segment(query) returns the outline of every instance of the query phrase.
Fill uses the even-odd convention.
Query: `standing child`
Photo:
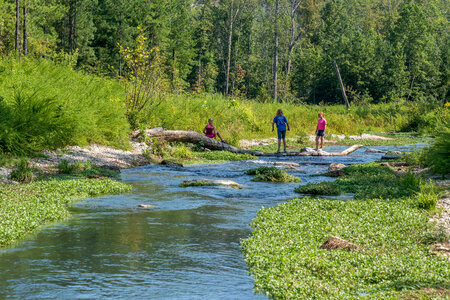
[[[208,121],[208,123],[204,129],[203,128],[203,132],[205,135],[206,136],[213,139],[217,136],[219,137],[222,142],[224,142],[219,132],[215,130],[214,123],[213,123],[214,121],[211,117]]]
[[[324,137],[327,123],[324,117],[324,113],[323,112],[319,112],[318,116],[319,118],[317,127],[315,132],[316,136],[316,146],[315,150],[318,151],[319,138],[321,141],[320,151],[321,150],[322,150],[324,142]]]
[[[272,127],[272,131],[274,131],[274,125],[275,123],[277,127],[278,143],[278,148],[277,153],[280,153],[281,139],[283,140],[284,150],[285,153],[286,151],[286,138],[285,140],[286,134],[286,127],[287,125],[287,130],[290,130],[289,125],[286,118],[283,114],[282,110],[278,109],[275,117],[273,120]]]

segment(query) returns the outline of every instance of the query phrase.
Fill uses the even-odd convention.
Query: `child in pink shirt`
[[[325,113],[321,112],[317,115],[319,116],[318,124],[315,132],[316,136],[316,146],[315,150],[318,151],[319,139],[320,137],[321,143],[320,150],[322,150],[324,142],[324,137],[327,123],[325,119],[324,118],[324,114]]]
[[[216,136],[219,137],[222,142],[224,142],[219,132],[215,130],[214,121],[211,117],[208,121],[208,123],[206,126],[203,130],[203,132],[207,137],[212,138],[214,139]]]

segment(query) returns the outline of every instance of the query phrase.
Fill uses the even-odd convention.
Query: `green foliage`
[[[258,168],[251,169],[245,172],[246,175],[254,175],[253,181],[260,181],[280,183],[297,182],[301,182],[301,179],[293,176],[287,173],[283,170],[275,167],[260,167]]]
[[[370,299],[398,299],[411,291],[431,286],[436,288],[449,289],[450,267],[447,258],[430,255],[429,247],[424,243],[440,239],[439,234],[429,234],[434,225],[428,222],[429,216],[425,211],[410,207],[407,202],[388,202],[376,200],[363,201],[359,200],[345,201],[312,199],[305,197],[270,208],[263,208],[252,222],[253,231],[250,237],[242,242],[243,250],[257,289],[276,299],[304,299],[313,298],[336,299],[357,299],[363,294]],[[330,236],[338,236],[361,247],[359,251],[332,251],[319,248]]]
[[[438,135],[431,146],[427,149],[425,149],[423,154],[426,166],[430,166],[432,172],[443,175],[448,175],[450,172],[450,129],[447,127],[437,134]]]
[[[57,165],[57,169],[58,169],[60,173],[65,174],[73,174],[75,171],[80,170],[80,165],[73,163],[72,164],[67,160],[63,159],[65,160],[61,160],[61,162]]]
[[[21,238],[37,229],[41,225],[62,220],[70,216],[66,205],[78,199],[104,194],[123,193],[131,190],[131,186],[109,179],[87,179],[69,180],[53,179],[48,180],[36,181],[27,185],[16,185],[0,184],[0,246],[4,246],[12,244]]]
[[[208,160],[229,161],[250,160],[256,160],[259,158],[250,154],[244,154],[234,153],[226,151],[207,151],[205,152],[199,152],[195,153],[195,156],[204,159]]]
[[[143,99],[147,87],[158,84],[159,78],[164,77],[165,86],[178,94],[188,91],[199,93],[224,93],[229,77],[229,92],[233,97],[254,99],[263,102],[272,98],[274,68],[269,67],[274,63],[273,39],[276,33],[279,41],[277,48],[279,97],[283,102],[338,103],[342,100],[332,62],[337,62],[352,105],[386,102],[397,103],[402,100],[431,101],[448,99],[448,49],[449,38],[446,0],[435,0],[417,3],[413,1],[380,3],[374,0],[316,1],[281,0],[277,1],[203,1],[181,0],[176,1],[110,0],[97,1],[81,0],[36,0],[26,2],[30,11],[27,24],[29,57],[44,57],[70,64],[92,73],[124,76],[134,65],[116,49],[118,42],[124,48],[136,49],[136,39],[140,34],[137,25],[145,25],[143,45],[148,49],[154,49],[160,58],[140,66],[146,70],[156,67],[160,72],[144,85],[138,84],[143,90],[130,93],[134,99]],[[0,55],[14,54],[14,35],[15,3],[11,0],[0,0]],[[136,111],[129,111],[127,115],[133,126],[138,126],[142,116]],[[280,10],[276,10],[275,3],[279,3]]]
[[[117,172],[109,171],[103,168],[97,166],[93,164],[89,161],[81,162],[77,162],[71,163],[67,160],[62,160],[57,166],[58,170],[60,174],[71,175],[77,177],[85,177],[91,175],[100,175],[108,177],[117,177],[118,173]]]
[[[307,132],[303,129],[299,129],[297,132],[297,138],[296,142],[301,145],[306,144],[309,142],[309,136]]]
[[[123,92],[122,87],[116,82],[76,72],[67,67],[59,66],[44,60],[28,60],[19,62],[13,59],[0,60],[0,151],[13,154],[31,154],[45,149],[61,147],[71,144],[84,145],[88,143],[99,143],[123,148],[127,146],[127,137],[129,128],[124,113],[122,100]]]
[[[322,183],[314,184],[308,184],[297,187],[294,191],[297,193],[315,195],[339,195],[341,194],[341,190],[339,186],[331,182],[320,182]]]
[[[136,49],[125,48],[119,44],[121,54],[126,64],[130,70],[128,74],[123,77],[125,84],[125,96],[126,114],[132,129],[137,129],[141,120],[140,114],[143,109],[151,110],[162,101],[161,96],[165,90],[165,81],[164,72],[158,48],[147,50],[146,43],[147,39],[142,28],[138,27],[140,32],[136,40]]]
[[[396,175],[393,170],[388,167],[379,165],[378,163],[354,164],[343,169],[346,175],[333,182],[324,182],[304,185],[295,189],[295,192],[306,194],[321,195],[338,195],[342,192],[347,193],[354,193],[354,199],[362,200],[373,199],[408,199],[408,203],[415,207],[426,209],[430,209],[434,208],[439,195],[437,188],[434,184],[414,175],[409,172],[403,175]]]
[[[29,183],[34,180],[34,176],[33,171],[29,164],[28,160],[24,159],[20,159],[19,161],[13,170],[10,175],[10,179],[18,182],[25,183]]]
[[[409,152],[405,154],[404,159],[407,164],[411,166],[424,166],[425,162],[425,158],[424,151],[412,150],[414,151]]]

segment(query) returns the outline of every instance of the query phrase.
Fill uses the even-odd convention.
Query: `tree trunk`
[[[227,66],[226,73],[226,81],[225,96],[228,96],[229,83],[230,65],[231,61],[232,41],[233,19],[233,6],[234,0],[231,0],[230,5],[230,14],[229,19],[230,17],[229,28],[228,48]]]
[[[193,131],[170,130],[166,130],[160,127],[157,128],[149,129],[143,132],[139,132],[134,136],[136,137],[142,134],[150,138],[158,138],[170,142],[179,142],[196,144],[201,142],[203,147],[212,150],[220,150],[243,154],[249,154],[257,156],[343,156],[351,153],[362,147],[362,145],[354,145],[343,151],[338,153],[331,153],[323,151],[305,151],[281,153],[267,153],[256,151],[241,149],[213,139],[205,136],[197,132]]]
[[[274,85],[273,98],[274,102],[277,102],[277,85],[278,77],[277,79],[278,63],[278,25],[279,5],[279,0],[276,0],[275,13],[275,23],[274,28],[275,26],[274,32],[275,38],[274,59],[274,73],[273,77]]]
[[[334,64],[335,69],[339,82],[342,94],[345,101],[345,103],[347,107],[348,110],[350,107],[346,94],[345,90],[340,73],[338,66],[336,62],[337,61],[333,61],[333,66]]]
[[[21,53],[20,52],[19,46],[20,48],[19,41],[19,33],[20,27],[19,29],[20,15],[20,0],[16,0],[16,19],[15,44],[15,49],[17,53]]]
[[[68,21],[68,52],[71,53],[72,53],[73,48],[74,32],[74,21],[73,17],[74,13],[74,5],[73,0],[70,0],[69,2]]]
[[[23,25],[23,46],[24,56],[27,56],[27,18],[28,16],[27,1],[25,0],[23,2],[23,18],[24,16]]]
[[[291,67],[291,56],[294,45],[295,31],[295,23],[294,25],[295,20],[294,19],[295,15],[293,14],[291,14],[291,21],[290,36],[288,48],[287,62],[286,67],[286,84],[288,81],[289,75]]]

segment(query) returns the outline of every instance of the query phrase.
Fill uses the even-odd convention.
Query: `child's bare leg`
[[[283,142],[284,150],[286,150],[286,140],[287,139],[283,138]]]
[[[220,139],[223,143],[223,140],[219,132],[216,132],[216,134]]]
[[[280,151],[281,141],[281,139],[278,139],[278,153]]]
[[[324,136],[320,137],[321,141],[321,150],[323,147],[324,141],[324,137],[322,137]]]
[[[320,137],[316,136],[316,145],[315,149],[317,152],[319,143],[319,138]]]

